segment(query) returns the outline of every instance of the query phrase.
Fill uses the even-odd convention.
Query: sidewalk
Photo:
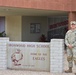
[[[21,71],[9,70],[2,70],[4,71],[0,70],[0,75],[76,75],[73,73],[56,73],[44,72],[38,72],[34,71],[36,72],[32,71]]]
[[[74,65],[73,69],[73,73],[57,73],[44,72],[31,71],[25,71],[23,70],[24,71],[20,70],[0,70],[0,75],[76,75],[74,73],[76,73],[76,69]],[[66,58],[66,53],[64,58],[65,58],[64,62],[65,60],[64,65],[65,65],[64,70],[68,69],[68,64]]]

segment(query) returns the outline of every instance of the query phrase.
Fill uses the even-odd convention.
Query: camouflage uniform
[[[65,38],[65,43],[67,47],[67,58],[69,65],[69,67],[73,67],[73,59],[76,66],[76,30],[70,30],[66,33]],[[71,45],[72,45],[73,48],[72,49],[68,48],[69,43]]]

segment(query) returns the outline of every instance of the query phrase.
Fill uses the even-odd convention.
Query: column
[[[56,72],[61,73],[62,73],[64,68],[64,40],[62,39],[52,39],[50,45],[50,72],[54,73],[58,73]]]
[[[9,38],[4,37],[0,37],[0,69],[7,69],[7,42],[9,42]]]
[[[76,12],[69,12],[68,19],[68,29],[70,29],[70,22],[72,21],[76,21]]]

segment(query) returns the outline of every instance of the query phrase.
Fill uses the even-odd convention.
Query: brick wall
[[[47,0],[49,1],[45,0],[5,0],[7,1],[3,0],[0,0],[0,6],[4,6],[15,7],[28,8],[42,9],[53,10],[66,10],[66,11],[70,10],[71,6],[70,8],[71,4],[71,0],[67,1],[69,0]]]

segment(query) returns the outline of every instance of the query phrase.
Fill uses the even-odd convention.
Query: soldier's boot
[[[69,69],[64,72],[66,73],[72,73],[72,67],[69,67]]]

